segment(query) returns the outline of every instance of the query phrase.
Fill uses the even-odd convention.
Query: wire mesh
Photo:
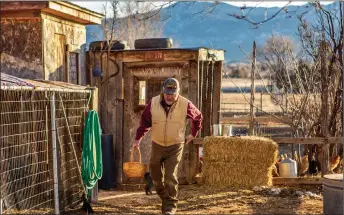
[[[56,129],[58,148],[58,158],[59,166],[58,164],[59,180],[59,188],[60,208],[68,209],[73,206],[79,203],[83,190],[80,180],[79,168],[77,164],[81,164],[82,133],[84,120],[87,109],[89,98],[89,94],[83,93],[74,94],[68,93],[59,93],[56,97]],[[77,157],[76,159],[75,157],[72,145],[73,144],[76,151]],[[68,127],[65,118],[66,113],[68,121]],[[68,128],[71,131],[69,136]],[[78,162],[75,160],[78,159]]]
[[[0,192],[0,198],[2,201],[2,211],[4,214],[9,213],[30,213],[38,210],[38,213],[51,213],[54,208],[53,169],[51,115],[51,93],[42,91],[14,90],[1,90],[0,113]],[[59,151],[58,156],[59,163],[58,168],[59,180],[60,208],[62,211],[75,204],[80,197],[81,186],[75,160],[68,148],[69,140],[66,125],[64,121],[64,116],[59,107],[61,101],[56,100],[56,118],[58,142],[57,142]],[[87,110],[87,106],[90,94],[85,92],[75,93],[62,93],[62,99],[65,104],[67,117],[69,122],[73,140],[80,160],[81,150],[82,125],[84,114]]]

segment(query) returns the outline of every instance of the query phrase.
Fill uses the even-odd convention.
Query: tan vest
[[[168,115],[166,118],[166,113],[164,109],[160,104],[162,100],[161,100],[164,96],[160,95],[152,98],[151,106],[152,124],[151,130],[152,134],[152,141],[160,145],[165,146],[170,146],[174,144],[183,143],[185,142],[185,135],[187,111],[187,107],[189,100],[179,95],[178,99],[171,107],[168,113]]]

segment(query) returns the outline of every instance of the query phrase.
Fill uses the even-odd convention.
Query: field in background
[[[247,92],[247,88],[250,88],[251,84],[251,79],[243,79],[240,78],[236,79],[222,79],[222,87],[223,91],[221,95],[221,112],[250,112],[250,96],[251,96],[249,92]],[[255,101],[254,103],[256,111],[262,110],[266,112],[281,112],[282,110],[280,106],[275,104],[272,100],[270,94],[257,92],[255,94]],[[255,83],[256,88],[263,88],[268,84],[268,80],[266,78],[265,80],[257,79]],[[238,87],[244,90],[245,88],[246,90],[244,93],[238,92],[228,93],[227,88],[230,92],[239,88]]]
[[[222,87],[237,87],[235,86],[242,87],[250,87],[251,85],[251,79],[239,78],[223,78],[222,81]],[[255,81],[255,85],[262,85],[260,86],[268,85],[269,81],[268,79],[256,79]]]
[[[246,79],[238,78],[236,79],[223,79],[222,82],[221,105],[221,115],[220,122],[223,124],[232,124],[232,135],[248,135],[250,104],[250,93],[251,79]],[[291,136],[291,130],[289,125],[278,119],[279,118],[288,122],[287,118],[282,116],[282,107],[273,101],[270,94],[263,91],[269,83],[267,79],[264,80],[258,79],[255,82],[256,89],[260,89],[262,92],[256,92],[255,95],[254,107],[256,114],[256,130],[260,136],[274,137],[286,137]],[[238,91],[238,87],[240,87],[244,93]],[[278,118],[271,115],[272,114],[278,116]],[[279,99],[283,99],[280,95]]]
[[[222,93],[221,96],[221,111],[224,112],[245,112],[249,113],[250,109],[250,93]],[[255,110],[259,112],[262,111],[273,113],[276,112],[281,112],[282,110],[280,105],[278,105],[274,104],[272,100],[270,95],[258,93],[255,93],[255,97],[254,106]]]

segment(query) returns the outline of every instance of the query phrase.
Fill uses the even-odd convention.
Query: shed
[[[116,183],[124,183],[129,182],[122,172],[122,164],[129,160],[130,150],[135,137],[141,114],[147,103],[152,97],[161,93],[161,86],[162,81],[169,77],[174,77],[180,81],[181,89],[181,95],[184,96],[194,103],[202,112],[204,116],[203,123],[203,127],[199,137],[203,137],[211,134],[211,124],[219,124],[221,83],[222,75],[222,66],[224,59],[224,50],[216,50],[201,47],[197,48],[165,48],[143,49],[121,50],[113,50],[109,52],[95,49],[88,52],[89,61],[91,66],[89,73],[90,73],[91,86],[96,86],[99,90],[99,109],[101,124],[105,133],[109,134],[113,133],[117,174],[116,179]],[[181,182],[188,183],[192,181],[198,170],[198,147],[192,144],[185,146],[182,162],[179,172],[179,178]],[[150,133],[148,133],[141,144],[140,148],[143,162],[148,164],[151,150]],[[93,77],[92,72],[96,75],[101,69],[102,77]]]
[[[2,35],[0,40],[1,60],[1,71],[14,76],[27,79],[41,79],[68,82],[75,84],[86,85],[85,67],[86,25],[95,24],[101,24],[101,20],[103,15],[81,7],[66,1],[2,1],[0,4],[1,27]]]

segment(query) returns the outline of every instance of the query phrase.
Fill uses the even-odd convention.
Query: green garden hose
[[[91,189],[95,186],[96,182],[102,177],[103,171],[102,159],[101,142],[101,130],[98,115],[96,111],[90,110],[87,115],[85,123],[83,139],[82,162],[82,177],[83,183],[85,187],[87,191],[88,198],[91,194]]]

